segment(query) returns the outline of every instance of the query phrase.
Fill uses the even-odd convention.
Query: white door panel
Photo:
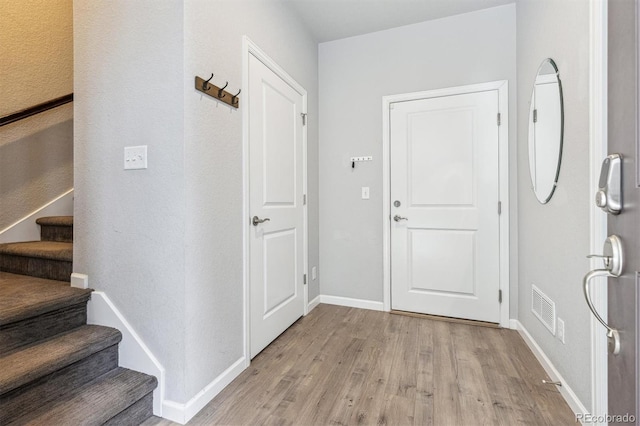
[[[249,55],[249,161],[250,215],[267,221],[251,226],[250,246],[250,354],[252,358],[299,318],[304,313],[303,278],[304,261],[303,256],[304,231],[302,156],[303,132],[301,116],[303,105],[303,96],[252,55]]]
[[[488,91],[394,103],[390,111],[391,153],[391,215],[407,219],[391,220],[391,265],[392,309],[496,322],[500,320],[498,296],[499,285],[498,146],[498,91]]]

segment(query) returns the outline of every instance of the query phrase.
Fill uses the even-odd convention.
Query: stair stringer
[[[93,291],[87,306],[87,324],[93,324],[117,328],[122,334],[122,340],[119,345],[119,366],[154,376],[158,379],[158,385],[153,392],[153,414],[161,418],[165,389],[165,369],[139,336],[131,325],[103,291]]]

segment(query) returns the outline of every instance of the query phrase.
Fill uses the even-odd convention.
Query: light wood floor
[[[246,370],[190,421],[188,425],[258,425],[271,424],[294,425],[339,425],[354,424],[377,425],[575,425],[574,415],[555,387],[540,382],[549,378],[516,331],[504,329],[495,329],[330,305],[320,305],[306,317],[299,320],[253,360],[250,367]],[[145,426],[172,424],[163,419],[146,421]]]

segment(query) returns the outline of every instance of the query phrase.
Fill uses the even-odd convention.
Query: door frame
[[[509,221],[510,213],[509,190],[509,149],[508,80],[491,82],[395,95],[383,96],[382,101],[383,129],[382,145],[383,186],[383,311],[391,311],[391,258],[390,235],[391,230],[390,215],[390,205],[391,199],[390,184],[390,108],[392,103],[448,96],[494,90],[498,90],[498,106],[501,117],[501,124],[498,129],[499,147],[499,198],[502,204],[502,211],[499,217],[499,240],[500,244],[499,253],[499,288],[502,292],[502,302],[500,306],[500,325],[506,328],[510,327],[509,314],[510,299],[509,284],[509,259],[510,249],[509,244],[510,232]]]
[[[250,352],[250,285],[251,281],[250,268],[250,235],[251,230],[250,217],[250,184],[249,141],[249,55],[253,56],[261,62],[302,96],[302,112],[307,114],[307,91],[299,84],[248,37],[244,35],[242,39],[242,87],[245,93],[244,99],[241,103],[242,117],[242,140],[243,208],[242,208],[243,240],[243,318],[245,367],[249,366],[251,361]],[[303,203],[303,272],[308,278],[308,203]],[[307,125],[302,125],[302,163],[303,193],[308,199],[307,190]],[[303,315],[308,315],[308,279],[307,284],[303,284]]]
[[[598,185],[601,163],[608,153],[607,134],[608,130],[607,115],[607,72],[608,62],[607,58],[608,0],[590,0],[590,83],[590,129],[589,134],[590,168],[589,202],[590,220],[590,253],[601,253],[603,243],[607,237],[607,216],[595,204],[592,200]],[[600,415],[608,413],[608,342],[602,327],[592,314],[590,316],[591,352],[591,414]],[[591,298],[596,309],[603,318],[607,318],[607,278],[597,278],[596,284],[591,286]],[[601,261],[592,258],[590,262],[590,270],[601,268]]]

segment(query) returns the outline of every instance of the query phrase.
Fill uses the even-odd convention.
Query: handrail
[[[57,107],[73,101],[73,93],[60,97],[51,100],[25,109],[2,117],[0,117],[0,127],[26,118],[40,113]]]

